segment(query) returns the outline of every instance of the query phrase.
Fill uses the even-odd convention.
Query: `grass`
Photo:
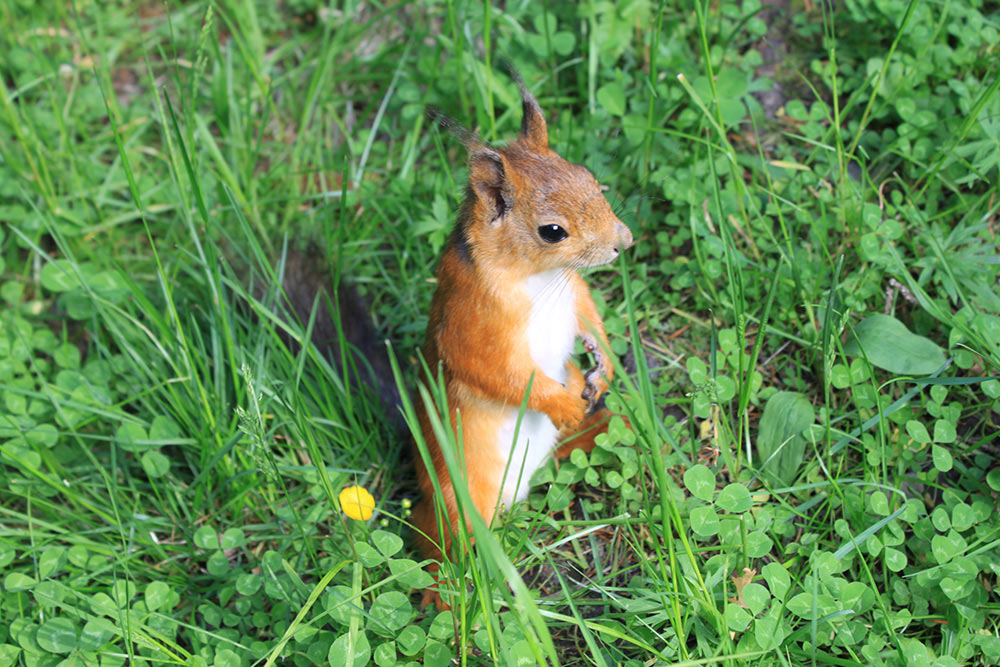
[[[1000,308],[996,235],[1000,100],[996,61],[1000,13],[985,3],[793,5],[768,24],[755,4],[583,4],[345,3],[46,4],[0,0],[0,515],[0,664],[43,664],[451,664],[981,664],[1000,661],[997,613]],[[498,63],[510,56],[548,114],[553,147],[593,170],[638,240],[620,264],[587,274],[623,369],[608,401],[634,428],[616,424],[598,449],[540,470],[532,496],[491,529],[475,518],[459,542],[476,544],[442,566],[451,612],[418,609],[429,574],[410,544],[409,511],[415,492],[408,440],[361,382],[365,368],[329,360],[306,341],[338,284],[350,283],[368,299],[378,337],[391,341],[406,419],[412,426],[414,401],[443,405],[441,388],[416,384],[433,267],[462,197],[466,171],[461,146],[429,125],[423,111],[432,104],[495,141],[514,135],[520,120],[515,87]],[[283,314],[278,285],[297,249],[319,247],[328,293],[304,322]],[[375,495],[375,517],[357,522],[340,513],[339,492],[356,483]],[[784,104],[769,118],[754,95],[780,84]],[[787,51],[770,77],[759,71],[768,42]]]

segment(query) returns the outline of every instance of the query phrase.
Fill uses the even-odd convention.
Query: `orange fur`
[[[468,485],[475,508],[489,523],[503,494],[511,487],[519,494],[534,469],[525,470],[521,488],[507,485],[519,475],[521,462],[503,436],[531,381],[526,410],[535,415],[534,440],[525,440],[524,456],[537,456],[537,446],[554,453],[559,440],[585,430],[558,449],[561,456],[578,447],[593,449],[593,438],[605,430],[610,415],[605,409],[589,415],[614,371],[606,334],[587,286],[575,269],[610,262],[633,241],[630,233],[612,211],[592,174],[583,167],[566,161],[549,148],[546,123],[535,99],[522,87],[524,115],[520,137],[503,149],[487,146],[466,131],[459,131],[469,150],[469,188],[454,233],[440,261],[423,354],[432,373],[442,370],[454,430],[457,414],[461,414],[463,456]],[[442,489],[447,518],[442,545],[433,507],[433,489],[430,477],[418,454],[418,479],[423,497],[413,513],[422,552],[435,559],[450,549],[452,528],[459,521],[454,489],[443,456],[421,404],[420,426]],[[584,375],[565,352],[566,359],[533,358],[550,347],[546,327],[555,328],[554,337],[570,328],[597,361],[597,367]],[[559,320],[560,307],[574,314],[569,322]],[[567,235],[553,241],[552,225]],[[552,432],[552,442],[539,442],[543,435]]]

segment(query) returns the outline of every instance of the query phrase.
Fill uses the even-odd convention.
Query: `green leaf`
[[[685,485],[691,492],[696,497],[707,502],[711,502],[714,495],[716,481],[714,473],[706,466],[698,464],[685,471],[683,480]]]
[[[727,621],[728,627],[731,632],[743,632],[752,620],[752,617],[747,610],[733,603],[726,603],[724,615]]]
[[[423,663],[425,667],[447,667],[452,664],[452,652],[442,643],[432,639],[428,639],[426,644]]]
[[[227,648],[223,648],[216,651],[213,667],[240,667],[241,663],[239,655],[231,649]]]
[[[912,439],[918,443],[923,444],[929,443],[931,440],[930,436],[925,426],[920,422],[916,420],[908,420],[905,427],[907,433]]]
[[[778,562],[772,562],[763,566],[761,573],[768,585],[771,595],[778,600],[784,600],[785,596],[791,585],[791,578],[786,568]]]
[[[42,286],[46,289],[53,292],[64,292],[82,286],[77,273],[77,267],[83,275],[83,266],[75,267],[72,261],[65,259],[56,259],[44,265],[40,275]]]
[[[48,578],[59,570],[63,556],[66,550],[65,547],[48,547],[43,549],[38,557],[38,574],[41,579]]]
[[[376,567],[384,562],[385,558],[377,550],[367,543],[361,542],[355,543],[355,549],[358,555],[359,560],[365,567],[370,569]]]
[[[986,479],[987,483],[992,490],[996,491],[1000,491],[1000,469],[995,469],[990,471],[987,475]]]
[[[229,560],[221,550],[217,550],[210,555],[206,564],[206,568],[210,574],[216,577],[223,577],[229,572]]]
[[[891,547],[885,547],[884,553],[886,566],[893,572],[900,572],[907,566],[907,558],[904,552],[903,552]]]
[[[66,617],[56,617],[42,623],[39,627],[35,638],[39,646],[47,652],[60,654],[71,652],[79,647],[80,629],[72,620]]]
[[[437,614],[432,622],[428,631],[429,636],[439,639],[447,639],[454,635],[454,616],[452,611],[447,610]]]
[[[952,457],[949,451],[945,448],[938,445],[932,445],[932,456],[934,467],[939,471],[946,472],[952,469],[953,465]]]
[[[196,530],[194,534],[194,541],[195,545],[202,549],[211,550],[219,549],[219,544],[218,535],[212,527],[207,525],[203,525]]]
[[[374,663],[379,667],[393,667],[397,662],[397,655],[395,641],[389,641],[379,645],[374,651],[373,658]]]
[[[760,584],[751,582],[744,587],[742,592],[744,601],[746,602],[750,612],[754,615],[760,614],[766,607],[770,599],[770,595],[766,587]]]
[[[740,513],[749,510],[752,504],[751,495],[744,484],[732,483],[722,489],[715,500],[715,505],[721,509],[731,513]]]
[[[747,535],[746,544],[746,554],[751,558],[761,558],[769,553],[773,545],[771,538],[763,531],[753,531]]]
[[[876,314],[863,319],[854,329],[845,346],[845,353],[852,356],[860,356],[863,350],[865,355],[873,365],[898,375],[927,376],[942,367],[946,360],[944,351],[932,341],[909,331],[904,324],[895,318],[887,315]]]
[[[765,475],[778,485],[787,486],[793,482],[803,459],[806,443],[801,433],[814,422],[814,409],[806,396],[796,392],[777,392],[767,402],[761,419],[757,442],[757,452],[759,463]]]
[[[967,546],[966,542],[956,531],[952,530],[946,535],[936,535],[931,538],[931,551],[938,563],[942,564],[946,563],[963,552]]]
[[[126,451],[135,452],[150,446],[139,441],[148,441],[148,436],[145,429],[139,424],[132,422],[126,422],[119,427],[116,432],[115,439],[119,446]]]
[[[382,530],[375,530],[371,536],[371,541],[375,546],[386,558],[390,558],[402,549],[403,545],[403,541],[397,534]]]
[[[717,93],[720,98],[738,99],[742,97],[746,94],[748,86],[747,75],[735,68],[726,68],[719,73],[716,83],[716,89]]]
[[[692,509],[689,516],[692,530],[698,535],[702,537],[710,537],[718,533],[720,528],[720,521],[719,517],[715,511],[714,507],[708,505],[704,505]]]
[[[263,575],[252,573],[243,573],[237,577],[235,587],[238,593],[245,596],[250,596],[257,592],[260,588],[263,582]]]
[[[107,619],[101,618],[92,618],[85,623],[80,637],[79,648],[83,651],[95,652],[101,649],[115,633],[115,625]]]
[[[424,646],[426,639],[426,633],[420,626],[410,625],[402,629],[396,639],[400,652],[407,656],[416,656]]]
[[[10,572],[4,579],[4,589],[9,592],[18,592],[30,589],[37,583],[37,579],[20,572]]]
[[[958,503],[952,508],[951,517],[952,526],[959,531],[964,531],[972,527],[976,522],[975,514],[971,507],[965,503]]]
[[[389,566],[390,572],[394,575],[398,575],[401,583],[412,588],[419,589],[426,588],[434,583],[432,576],[418,566],[415,561],[408,559],[394,559],[389,561]]]
[[[158,478],[166,476],[169,472],[171,464],[170,459],[159,451],[153,450],[144,453],[140,458],[140,462],[147,475],[152,479]]]
[[[150,611],[157,611],[167,602],[171,590],[169,585],[161,581],[154,581],[147,585],[144,595],[146,606]]]
[[[956,427],[951,421],[943,419],[937,419],[934,425],[934,442],[946,444],[954,442],[957,438]]]
[[[801,593],[789,599],[787,607],[792,613],[806,620],[817,620],[839,609],[835,600],[827,595],[821,594],[815,595],[808,593]],[[815,612],[814,609],[814,600],[815,602]]]
[[[546,501],[550,511],[560,511],[569,507],[572,502],[573,496],[569,486],[561,484],[552,484],[549,488],[546,494]]]
[[[245,543],[245,535],[242,529],[236,527],[232,527],[223,532],[221,539],[221,549],[233,549],[242,547]]]
[[[622,85],[619,81],[612,81],[600,87],[596,92],[596,98],[599,104],[613,116],[622,116],[625,112],[625,97]]]
[[[384,636],[391,637],[409,622],[413,614],[411,605],[407,596],[398,591],[389,591],[378,596],[372,604],[370,611],[371,618],[377,623],[368,625],[369,629]]]
[[[369,642],[363,630],[355,634],[353,647],[351,644],[351,633],[344,633],[333,642],[328,653],[328,664],[346,667],[363,667],[368,664],[371,654],[371,650]]]

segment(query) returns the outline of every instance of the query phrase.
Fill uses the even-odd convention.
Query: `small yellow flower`
[[[344,513],[350,518],[363,521],[371,518],[375,507],[375,502],[373,497],[366,488],[358,486],[351,486],[342,490],[339,495],[339,502]]]

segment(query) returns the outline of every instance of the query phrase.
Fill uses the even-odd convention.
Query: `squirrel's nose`
[[[632,233],[626,225],[620,221],[616,221],[616,230],[617,236],[622,248],[626,249],[632,246],[634,242]]]

